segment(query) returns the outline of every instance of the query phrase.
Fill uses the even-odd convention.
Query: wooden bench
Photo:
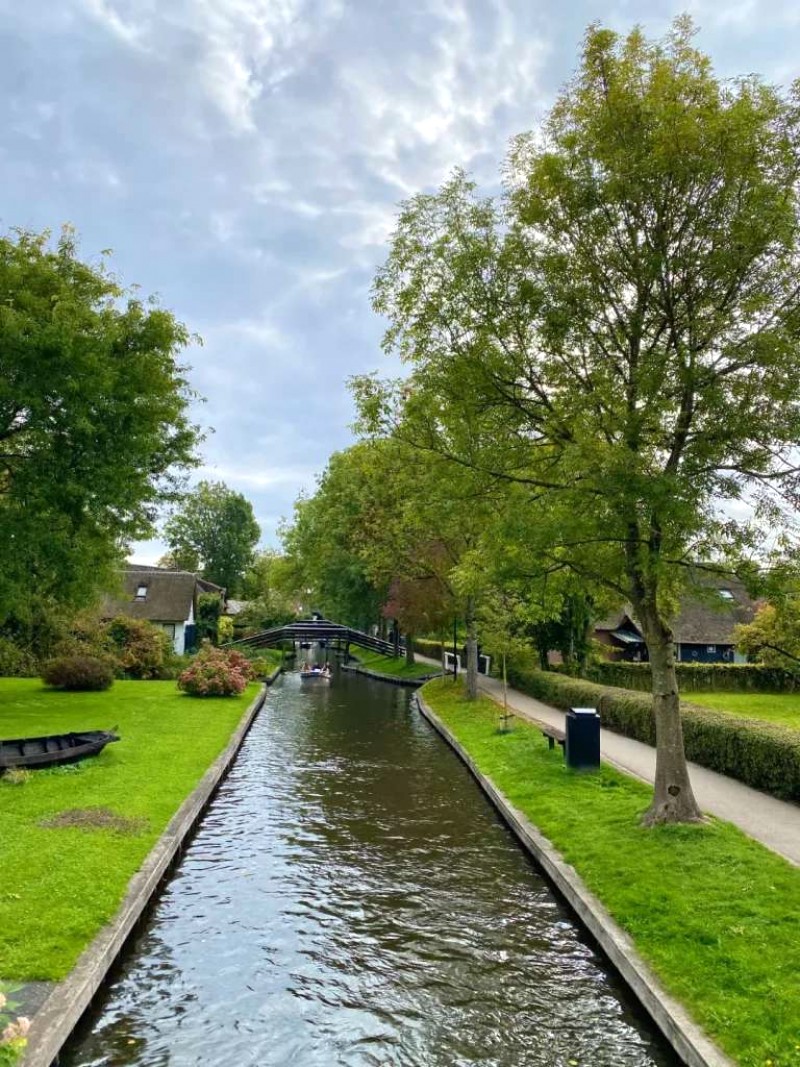
[[[564,731],[556,727],[546,726],[542,726],[541,731],[542,735],[548,738],[548,746],[551,751],[554,747],[556,742],[563,747],[565,743],[566,736]]]

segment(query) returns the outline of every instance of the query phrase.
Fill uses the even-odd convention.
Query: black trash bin
[[[600,717],[594,708],[571,708],[566,715],[565,762],[571,768],[577,770],[598,770],[600,762]]]

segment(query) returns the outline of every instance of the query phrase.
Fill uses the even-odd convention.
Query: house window
[[[714,645],[708,645],[707,648],[707,653],[711,654],[716,653],[716,646]]]
[[[732,601],[735,599],[732,591],[728,589],[719,589],[719,596],[724,600],[728,601]]]
[[[174,623],[161,623],[162,627],[164,631],[168,634],[170,638],[174,641],[176,628]]]
[[[138,584],[136,592],[134,599],[138,601],[146,600],[148,586],[145,584]]]

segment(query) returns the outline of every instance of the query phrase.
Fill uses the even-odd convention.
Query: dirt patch
[[[45,828],[74,828],[91,831],[96,830],[106,830],[128,835],[133,835],[145,831],[148,827],[148,819],[141,817],[134,818],[118,815],[106,808],[72,809],[64,811],[48,819],[40,821],[39,825]]]

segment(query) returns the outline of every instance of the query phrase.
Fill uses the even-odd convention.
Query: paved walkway
[[[800,867],[800,806],[783,801],[751,788],[735,780],[690,762],[689,767],[692,786],[699,805],[704,811],[734,824],[747,834],[796,865]],[[619,769],[652,784],[655,777],[655,749],[651,746],[601,728],[601,758]],[[509,707],[520,717],[564,728],[565,713],[513,689],[508,689]],[[495,700],[502,702],[502,682],[497,679],[479,676],[479,687]]]
[[[692,786],[699,805],[704,811],[736,825],[746,833],[796,865],[800,865],[800,806],[774,798],[690,761],[689,766]],[[655,779],[655,749],[651,746],[601,728],[601,756],[606,762],[649,783]],[[510,708],[519,716],[564,728],[565,713],[511,688],[508,696]],[[495,700],[502,701],[502,684],[498,679],[479,677],[480,688]]]

